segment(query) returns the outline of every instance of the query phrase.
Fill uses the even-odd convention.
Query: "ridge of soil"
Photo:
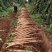
[[[21,10],[21,14],[19,15],[17,20],[18,22],[18,23],[15,29],[17,31],[13,33],[12,32],[13,39],[10,43],[6,44],[8,45],[6,48],[8,52],[19,52],[23,52],[23,50],[28,47],[25,46],[32,46],[29,48],[33,48],[29,50],[32,52],[52,52],[50,43],[49,43],[48,39],[43,30],[44,29],[39,28],[39,24],[36,24],[29,15],[29,14],[26,8],[22,8]],[[27,50],[24,51],[25,52]],[[21,50],[21,51],[20,51],[20,50]]]

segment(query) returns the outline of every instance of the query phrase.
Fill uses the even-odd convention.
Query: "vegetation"
[[[41,14],[41,17],[39,17],[43,19],[43,23],[47,25],[51,25],[52,23],[52,0],[37,0],[32,2],[35,2],[31,5],[34,5],[32,6],[33,8],[32,12],[33,14],[37,13]]]

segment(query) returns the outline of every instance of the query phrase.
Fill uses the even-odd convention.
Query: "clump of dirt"
[[[15,12],[10,12],[9,14],[9,18],[15,18],[16,14]]]
[[[10,24],[9,20],[5,19],[0,19],[0,49],[1,49],[3,45],[6,40],[6,38],[10,28]]]

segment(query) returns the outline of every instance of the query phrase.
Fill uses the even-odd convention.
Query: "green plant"
[[[0,12],[2,9],[2,7],[0,7]]]
[[[15,19],[10,19],[10,26],[15,26],[17,23]]]
[[[12,33],[9,33],[8,36],[8,40],[5,42],[7,43],[11,42],[12,38],[13,40]]]
[[[28,46],[25,46],[24,50],[28,51],[32,50],[32,47]]]
[[[7,12],[13,12],[15,10],[13,9],[15,8],[11,7],[7,9]]]
[[[8,33],[7,39],[8,38],[5,43],[4,46],[5,49],[7,45],[7,43],[11,42],[12,38],[13,40],[12,33],[13,32]]]
[[[4,11],[1,13],[3,17],[4,17],[8,16],[8,12]]]
[[[43,19],[41,18],[41,14],[34,14],[32,15],[31,15],[33,20],[36,21],[36,22],[41,24],[42,22],[43,24]]]

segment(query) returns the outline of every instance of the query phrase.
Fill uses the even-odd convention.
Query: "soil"
[[[1,38],[0,43],[0,49],[1,49],[3,45],[6,40],[7,35],[9,31],[10,25],[10,24],[9,20],[5,19],[0,19],[0,40]]]
[[[15,18],[16,14],[17,13],[11,12],[9,14],[9,18]]]

